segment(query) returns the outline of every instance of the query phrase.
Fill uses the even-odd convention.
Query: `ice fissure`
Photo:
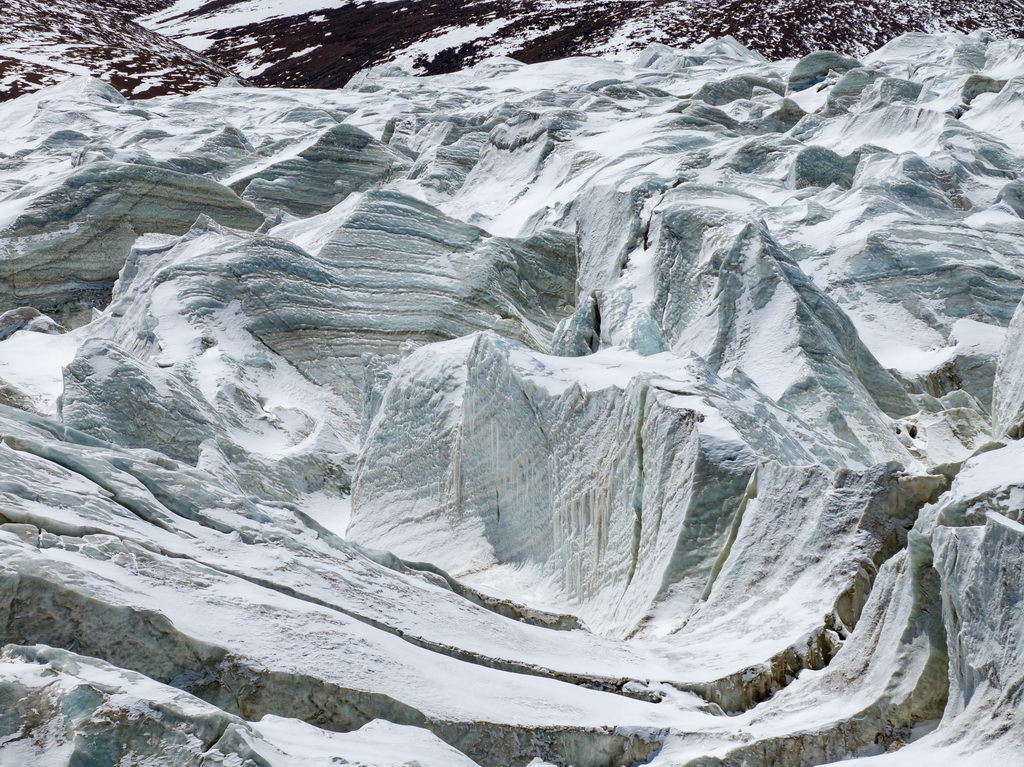
[[[1024,43],[978,34],[907,35],[860,59],[819,51],[799,60],[768,61],[727,37],[684,51],[658,45],[635,55],[532,64],[492,57],[463,72],[418,78],[393,65],[365,70],[335,92],[221,87],[130,103],[96,80],[75,79],[0,106],[0,764],[319,765],[537,767],[797,767],[834,763],[886,766],[1014,764],[1024,750],[1024,469],[1024,238],[1020,186],[1024,177]]]

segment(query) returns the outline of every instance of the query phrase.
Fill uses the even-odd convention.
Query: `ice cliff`
[[[727,37],[684,51],[655,44],[637,55],[526,65],[495,57],[457,74],[415,78],[394,65],[364,71],[338,91],[251,90],[230,82],[189,95],[130,102],[99,80],[76,79],[0,106],[0,765],[297,765],[791,767],[836,763],[889,767],[1024,764],[1024,141],[1024,42],[956,34],[904,36],[860,60],[825,52],[771,63]]]

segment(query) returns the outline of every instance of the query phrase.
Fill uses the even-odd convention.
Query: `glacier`
[[[908,34],[859,59],[828,52],[771,62],[728,37],[683,50],[656,44],[634,54],[530,64],[496,56],[460,72],[421,78],[391,63],[362,71],[340,90],[251,89],[229,79],[191,94],[130,101],[101,81],[78,77],[0,106],[0,765],[303,765],[771,767],[1019,764],[1024,757],[1024,129],[1024,42],[978,33]]]

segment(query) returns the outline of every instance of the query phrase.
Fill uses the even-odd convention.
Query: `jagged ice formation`
[[[1024,360],[1024,43],[981,34],[907,35],[858,60],[826,52],[771,63],[727,37],[684,51],[655,44],[637,55],[526,65],[495,57],[457,74],[417,78],[393,65],[364,71],[339,91],[252,90],[235,84],[131,103],[105,83],[78,78],[0,106],[0,764],[327,765],[767,767],[838,763],[886,766],[1018,764],[1024,753]]]

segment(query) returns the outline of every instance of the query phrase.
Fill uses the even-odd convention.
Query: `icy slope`
[[[0,105],[0,744],[0,764],[299,764],[441,765],[728,766],[1014,764],[1024,750],[1022,620],[1024,329],[1024,129],[1024,42],[948,34],[903,36],[860,60],[826,52],[771,63],[727,37],[685,51],[654,44],[631,60],[577,58],[533,65],[495,57],[457,74],[417,78],[391,65],[362,72],[340,91],[208,87],[190,95],[128,101],[109,85],[82,77]]]

